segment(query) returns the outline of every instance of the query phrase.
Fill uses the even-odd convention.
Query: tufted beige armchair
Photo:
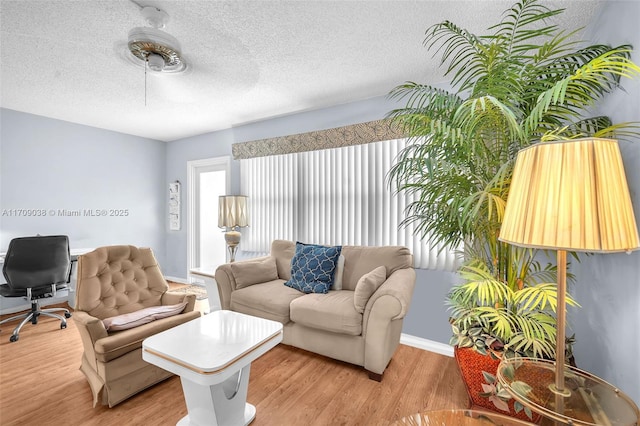
[[[98,401],[111,407],[150,386],[170,377],[171,373],[143,361],[141,352],[142,342],[145,338],[200,316],[200,312],[195,310],[195,295],[169,292],[167,283],[151,250],[127,245],[118,245],[99,248],[78,258],[76,309],[73,316],[82,339],[84,350],[80,369],[86,376],[94,397],[94,407]]]

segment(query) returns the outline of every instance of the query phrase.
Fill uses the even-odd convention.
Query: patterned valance
[[[329,129],[279,137],[232,144],[232,153],[234,160],[243,159],[318,150],[370,143],[406,137],[399,127],[387,119],[373,121]]]

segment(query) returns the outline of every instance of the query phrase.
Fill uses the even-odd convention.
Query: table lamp
[[[565,388],[564,371],[565,358],[566,280],[566,251],[598,253],[629,252],[640,247],[639,238],[619,148],[616,140],[591,137],[581,139],[538,143],[520,151],[517,157],[499,239],[510,244],[523,247],[557,250],[557,319],[555,384],[550,386],[552,392],[563,397],[570,396],[570,391]]]
[[[218,227],[228,229],[225,233],[225,239],[230,256],[230,262],[234,262],[237,249],[241,239],[241,235],[237,228],[249,226],[247,205],[248,197],[240,195],[224,195],[219,197],[219,204]]]

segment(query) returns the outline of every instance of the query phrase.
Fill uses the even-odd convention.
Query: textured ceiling
[[[434,83],[444,80],[438,64],[422,45],[425,28],[446,18],[474,32],[481,32],[499,19],[503,10],[512,4],[512,0],[438,1],[305,1],[103,0],[0,0],[1,107],[159,140],[168,141],[205,133],[271,117],[385,95],[395,86],[407,80]],[[125,60],[128,30],[144,24],[139,5],[152,5],[166,11],[171,18],[164,30],[180,40],[189,69],[181,75],[147,75],[146,98],[144,69]],[[583,26],[590,20],[599,1],[565,0],[545,3],[566,8],[560,25],[573,29]]]

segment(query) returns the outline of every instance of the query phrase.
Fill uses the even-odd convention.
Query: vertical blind
[[[249,197],[250,227],[243,229],[242,249],[249,252],[268,253],[273,239],[281,239],[326,245],[354,245],[377,246],[399,245],[408,247],[414,256],[414,266],[418,268],[454,271],[459,266],[453,249],[430,246],[426,241],[415,235],[413,225],[399,227],[406,207],[412,200],[412,195],[394,193],[387,180],[387,175],[397,155],[406,145],[407,139],[396,139],[380,142],[337,148],[254,158],[241,160],[241,192]]]

